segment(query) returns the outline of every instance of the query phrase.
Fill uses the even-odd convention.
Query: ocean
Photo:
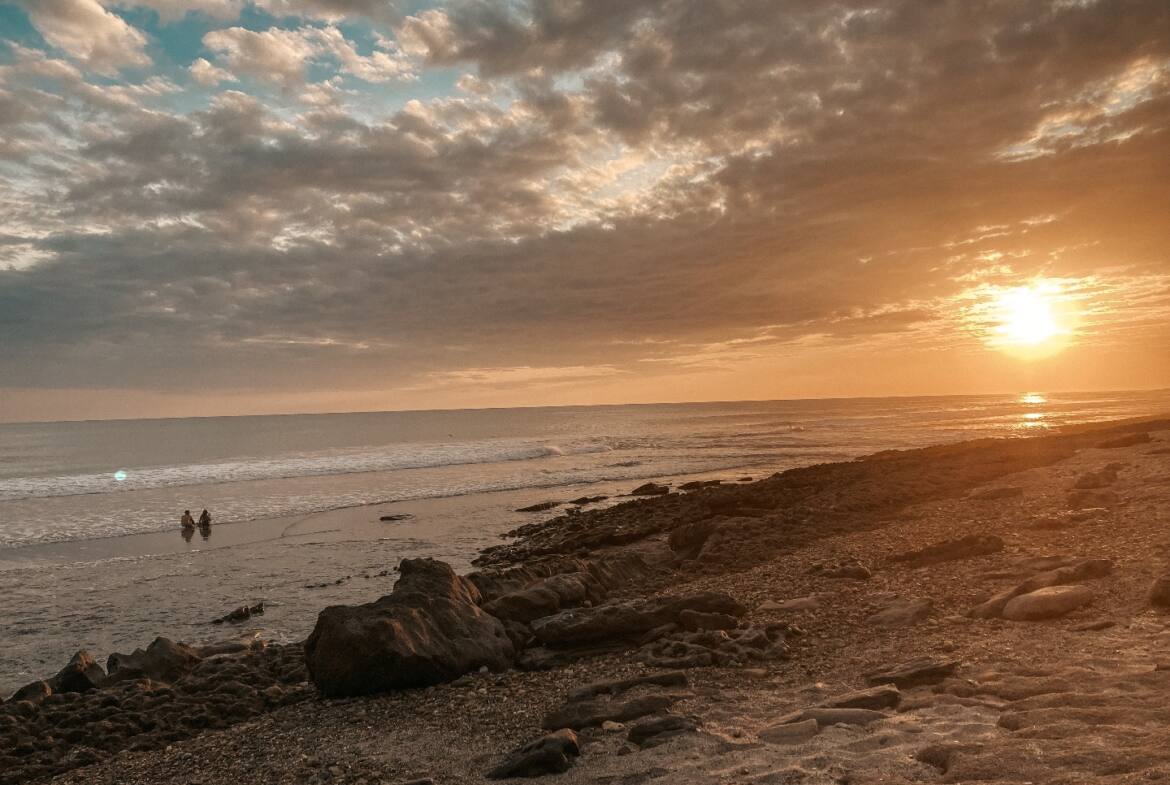
[[[466,570],[475,554],[513,526],[541,518],[514,510],[529,503],[603,493],[617,499],[641,481],[712,477],[733,481],[803,465],[847,459],[885,449],[906,448],[979,437],[1030,435],[1059,425],[1170,412],[1170,389],[1166,391],[704,403],[6,424],[0,425],[0,621],[6,631],[5,656],[0,659],[0,691],[56,670],[78,647],[87,646],[99,654],[145,644],[158,633],[198,642],[225,634],[206,622],[240,604],[265,601],[270,611],[232,634],[286,640],[303,638],[323,604],[372,600],[393,584],[386,571],[405,556],[435,556]],[[197,515],[207,507],[215,522],[210,537],[179,537],[179,520],[184,508]],[[387,513],[411,516],[391,524],[378,520]]]
[[[845,459],[882,449],[909,447],[978,436],[1023,434],[1068,423],[1129,416],[1170,409],[1170,391],[1155,392],[787,401],[400,412],[41,423],[0,425],[0,548],[16,548],[40,543],[110,537],[174,529],[183,510],[210,508],[217,523],[241,522],[368,504],[523,488],[662,477],[732,469],[779,468]]]

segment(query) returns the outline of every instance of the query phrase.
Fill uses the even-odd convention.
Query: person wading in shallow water
[[[209,540],[211,529],[211,516],[207,509],[204,509],[201,514],[198,523],[201,536],[204,541]]]
[[[195,526],[195,522],[189,510],[185,510],[181,519],[181,524],[184,529],[193,529]]]

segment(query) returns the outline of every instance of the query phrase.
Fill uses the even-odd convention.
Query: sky
[[[725,0],[0,0],[0,421],[531,405],[1170,388],[1170,4],[1166,0],[926,1]]]

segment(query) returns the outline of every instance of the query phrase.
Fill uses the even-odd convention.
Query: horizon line
[[[268,412],[264,413],[143,417],[108,417],[50,420],[0,420],[0,426],[21,425],[77,424],[103,422],[137,422],[258,417],[281,417],[411,413],[460,412],[586,408],[615,408],[619,407],[753,403],[795,403],[823,401],[900,400],[927,398],[941,399],[1001,396],[1104,394],[1170,392],[1170,386],[1145,388],[1071,390],[1020,390],[1012,392],[951,393],[946,394],[825,396],[797,398],[762,398],[610,403],[543,404],[508,406],[460,407],[441,407],[421,409],[368,409],[341,411]]]

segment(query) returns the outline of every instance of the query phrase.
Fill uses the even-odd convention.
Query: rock
[[[973,534],[957,539],[940,542],[918,550],[893,557],[891,561],[897,563],[905,563],[915,566],[926,566],[951,561],[992,554],[1002,550],[1005,544],[1000,537],[993,535]]]
[[[916,598],[894,600],[866,619],[866,623],[877,626],[889,627],[908,626],[924,620],[929,616],[933,608],[933,603],[930,599]]]
[[[529,506],[517,509],[516,512],[541,512],[556,508],[561,505],[561,502],[553,501],[548,501],[535,504]]]
[[[679,624],[672,622],[652,629],[640,637],[636,643],[640,646],[644,646],[665,637],[672,635],[680,629]]]
[[[585,685],[571,691],[568,696],[568,701],[577,701],[604,694],[616,695],[636,687],[649,685],[660,686],[685,686],[689,683],[687,675],[681,671],[670,671],[662,673],[656,673],[622,680],[598,682]]]
[[[1140,432],[1114,438],[1097,443],[1094,447],[1105,449],[1121,448],[1140,445],[1149,443],[1153,440],[1148,432]]]
[[[774,725],[760,731],[758,735],[761,741],[772,744],[788,744],[799,743],[817,734],[820,727],[816,719],[811,719]]]
[[[793,713],[779,719],[776,725],[790,724],[813,720],[822,727],[838,724],[861,725],[888,718],[887,714],[874,710],[859,708],[838,708],[810,707]]]
[[[1170,576],[1163,576],[1154,581],[1149,593],[1149,601],[1153,606],[1161,608],[1170,608]]]
[[[686,491],[692,491],[710,487],[715,487],[722,484],[722,480],[698,480],[694,481],[689,481],[679,486],[679,490]]]
[[[898,688],[893,683],[879,685],[838,695],[822,703],[819,708],[851,708],[872,709],[895,708],[901,702],[901,694]]]
[[[561,606],[560,599],[556,593],[550,589],[538,585],[526,589],[510,593],[484,605],[483,609],[488,613],[502,620],[526,623],[557,612]]]
[[[927,657],[921,657],[887,668],[870,673],[866,677],[867,682],[875,685],[889,683],[903,689],[940,682],[953,674],[959,665],[959,660]]]
[[[679,553],[687,558],[694,558],[700,551],[712,534],[719,528],[719,524],[713,519],[705,519],[680,526],[672,530],[668,538],[668,544],[672,551]]]
[[[603,495],[598,495],[596,496],[587,496],[579,497],[570,501],[569,504],[581,506],[595,503],[606,500],[610,497]]]
[[[1000,500],[1022,496],[1024,492],[1023,488],[1011,486],[1009,487],[1000,487],[992,488],[970,494],[970,498],[975,500],[984,501]]]
[[[1032,621],[1059,617],[1091,602],[1094,598],[1094,592],[1090,587],[1081,585],[1053,586],[1016,596],[1007,603],[1002,612],[1002,618],[1015,621]]]
[[[684,610],[742,616],[747,610],[728,595],[718,592],[701,592],[696,594],[612,603],[586,608],[573,609],[535,620],[532,625],[534,635],[544,644],[563,646],[607,640],[636,639],[654,628],[671,623],[678,623]]]
[[[1071,631],[1078,632],[1098,631],[1111,628],[1117,625],[1114,620],[1104,619],[1073,626]]]
[[[409,519],[413,517],[412,515],[403,513],[404,514],[395,514],[380,516],[379,521],[384,522],[395,522]]]
[[[738,627],[738,619],[731,615],[719,613],[707,613],[686,609],[679,614],[679,622],[684,629],[692,631],[709,630],[730,630]]]
[[[535,619],[552,614],[563,608],[576,606],[588,601],[599,601],[604,598],[606,592],[597,579],[585,570],[579,572],[555,574],[543,579],[524,589],[511,592],[483,605],[484,610],[501,619],[528,623]]]
[[[41,703],[53,693],[51,686],[44,680],[33,682],[17,690],[8,700],[13,703],[24,701],[39,705]]]
[[[623,730],[626,727],[623,723],[606,720],[601,724],[601,729],[606,732],[614,732]]]
[[[234,623],[240,622],[248,619],[255,615],[263,615],[264,611],[264,604],[261,602],[252,606],[241,606],[219,618],[212,620],[211,624],[219,624],[227,622]],[[336,583],[340,584],[343,579],[339,579]]]
[[[483,666],[501,671],[513,662],[514,648],[500,620],[478,608],[480,594],[472,582],[455,574],[448,564],[430,559],[408,559],[401,561],[399,579],[392,593],[374,602],[357,606],[334,606],[323,609],[305,646],[306,667],[313,682],[322,693],[330,696],[363,694],[447,682]]]
[[[558,728],[570,728],[576,730],[591,727],[600,726],[604,721],[627,722],[666,709],[681,698],[676,695],[649,695],[622,702],[606,701],[582,701],[570,702],[546,715],[542,726],[547,729]]]
[[[110,682],[148,678],[157,681],[171,683],[188,674],[201,662],[202,658],[193,648],[159,636],[145,650],[139,649],[130,654],[111,654],[107,660]]]
[[[89,653],[84,650],[79,650],[71,659],[67,665],[48,682],[54,693],[81,693],[100,687],[105,680],[106,676],[105,672]]]
[[[1011,600],[1018,596],[1044,588],[1075,583],[1086,580],[1104,577],[1112,572],[1112,562],[1106,559],[1084,559],[1065,566],[1038,573],[1011,589],[1001,592],[972,610],[969,615],[975,618],[993,618],[1000,617]]]
[[[642,721],[634,725],[628,732],[627,740],[643,748],[663,743],[669,739],[682,734],[696,731],[697,727],[694,722],[686,718],[678,716],[667,716]]]
[[[572,760],[580,754],[579,740],[576,733],[566,728],[545,735],[529,742],[512,753],[501,763],[484,775],[489,779],[501,779],[515,777],[534,777],[567,771],[572,766]]]
[[[195,654],[201,658],[214,657],[224,655],[234,655],[246,652],[251,649],[251,645],[238,641],[222,641],[222,642],[205,645],[194,649]],[[114,668],[107,659],[107,670],[112,672]]]
[[[655,496],[668,494],[670,490],[669,486],[658,484],[653,482],[649,482],[642,485],[631,491],[628,495],[633,496]]]
[[[1074,489],[1068,493],[1067,499],[1070,506],[1077,509],[1096,508],[1105,508],[1116,506],[1120,501],[1120,497],[1115,491],[1107,490]]]

